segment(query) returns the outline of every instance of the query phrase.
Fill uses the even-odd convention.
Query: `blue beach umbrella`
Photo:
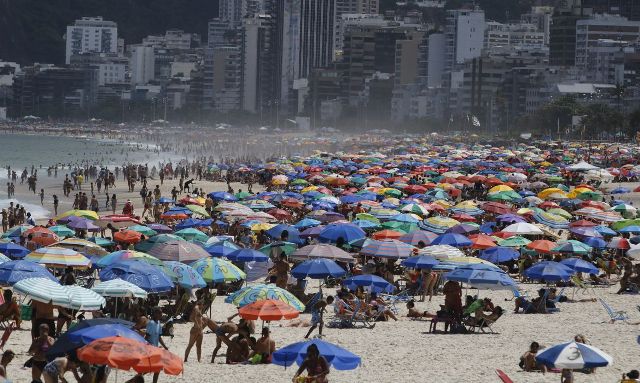
[[[439,264],[439,261],[429,256],[414,256],[406,259],[401,262],[402,265],[409,268],[418,269],[430,269]]]
[[[108,325],[118,325],[126,328],[130,328],[134,326],[134,323],[120,319],[110,318],[98,318],[96,319],[89,319],[81,321],[74,325],[72,329],[60,335],[56,340],[52,347],[46,352],[47,359],[50,361],[57,357],[62,356],[84,345],[84,343],[71,341],[70,337],[72,333],[95,326]]]
[[[211,256],[216,257],[225,257],[241,248],[232,242],[228,241],[220,241],[222,242],[215,243],[204,248]]]
[[[580,258],[574,257],[575,258],[570,258],[560,261],[560,263],[578,272],[583,272],[591,274],[595,274],[597,275],[599,271],[598,267],[595,266],[591,263],[584,260]]]
[[[201,275],[196,272],[192,267],[183,263],[175,261],[165,261],[164,264],[163,270],[173,282],[183,287],[189,289],[206,287],[207,284]]]
[[[575,274],[574,270],[560,263],[552,261],[542,261],[532,266],[524,271],[524,275],[529,278],[536,280],[551,281],[558,281],[570,279],[571,275]]]
[[[80,345],[85,345],[102,338],[114,336],[118,336],[138,341],[142,343],[148,343],[139,333],[124,325],[120,324],[101,324],[76,330],[72,328],[68,335],[68,338],[70,342]]]
[[[596,237],[588,237],[582,241],[584,242],[584,243],[593,248],[596,248],[601,249],[606,247],[607,243],[604,239]]]
[[[1,253],[11,258],[16,259],[21,259],[31,252],[31,251],[22,246],[12,242],[3,243],[5,242],[0,242],[0,253]]]
[[[299,279],[307,278],[318,279],[323,279],[327,277],[343,277],[347,272],[334,261],[329,259],[319,258],[317,259],[311,259],[303,262],[294,268],[291,272],[292,276]]]
[[[307,350],[309,346],[313,344],[317,346],[319,353],[327,362],[330,366],[337,370],[352,370],[356,368],[360,365],[361,361],[360,357],[340,347],[318,339],[313,339],[292,344],[278,350],[272,354],[272,363],[278,365],[287,367],[290,366],[295,362],[300,366],[307,356]]]
[[[0,285],[11,286],[23,279],[30,278],[46,278],[56,282],[58,282],[56,278],[44,267],[37,263],[23,260],[16,260],[12,261],[6,262],[0,264]]]
[[[456,247],[467,247],[472,245],[472,242],[465,236],[461,234],[451,233],[446,233],[439,236],[432,241],[431,245],[448,245]]]
[[[400,241],[391,239],[392,240],[385,240],[381,241],[373,240],[361,249],[361,254],[368,256],[377,257],[396,259],[408,258],[412,253],[415,248],[410,245]]]
[[[395,290],[395,286],[391,284],[383,278],[373,275],[364,274],[351,277],[343,281],[342,284],[346,287],[351,290],[355,290],[359,286],[363,287],[370,290],[372,292],[378,293],[385,292],[390,293]]]
[[[338,239],[342,238],[345,244],[356,240],[362,238],[366,237],[366,233],[359,227],[353,224],[342,223],[340,224],[330,224],[325,227],[319,234],[318,238],[320,242],[325,243],[337,243]]]
[[[571,342],[559,344],[538,352],[535,358],[537,362],[549,367],[553,367],[563,369],[570,369],[579,370],[589,368],[603,367],[609,365],[613,362],[613,358],[597,348],[583,343]]]
[[[99,275],[101,281],[106,281],[118,278],[134,284],[148,292],[154,293],[170,291],[174,286],[174,284],[161,268],[143,262],[133,261],[123,261],[111,265],[101,271]]]
[[[617,235],[616,231],[613,230],[607,226],[598,225],[600,226],[595,226],[594,229],[602,235],[606,235],[613,236]]]
[[[488,261],[492,263],[500,263],[505,262],[519,258],[520,254],[516,249],[509,247],[498,247],[500,246],[483,250],[481,253],[480,258],[484,260]]]
[[[467,284],[478,289],[501,290],[514,290],[517,286],[516,282],[507,274],[494,266],[483,264],[465,264],[443,275],[443,279],[456,281]]]
[[[262,252],[252,249],[238,249],[225,256],[229,259],[234,262],[267,262],[270,258]]]
[[[212,192],[207,195],[215,201],[229,201],[231,202],[236,201],[239,199],[234,195],[227,192],[220,191],[216,192]]]

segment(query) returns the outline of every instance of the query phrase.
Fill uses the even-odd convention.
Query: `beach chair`
[[[500,380],[504,383],[514,383],[512,379],[508,377],[508,375],[503,371],[499,369],[496,369],[495,371]]]
[[[627,321],[629,318],[626,312],[627,311],[619,310],[615,310],[606,302],[601,298],[598,298],[598,299],[607,312],[610,318],[610,323],[614,323],[617,321]]]
[[[555,298],[552,300],[551,300],[554,305],[557,305],[560,301],[561,297],[562,297],[566,287],[563,287],[557,294]],[[560,311],[560,309],[556,307],[554,308],[546,308],[546,309],[548,313],[552,313]]]
[[[405,303],[411,300],[412,296],[411,297],[406,289],[398,294],[394,295],[388,294],[379,294],[379,297],[386,301],[390,310],[396,315],[399,313],[399,310],[396,303]]]
[[[496,334],[496,332],[492,329],[491,325],[495,323],[502,316],[500,316],[495,320],[493,321],[482,318],[483,319],[478,320],[474,317],[470,317],[466,319],[464,323],[467,327],[467,331],[470,333],[474,333],[479,329],[482,333],[486,333],[485,329],[488,329],[490,334]]]
[[[583,294],[587,293],[589,288],[593,286],[584,281],[580,279],[575,275],[574,275],[570,277],[570,280],[573,284],[574,285],[572,293],[572,300],[575,296],[575,293],[580,290],[583,290]]]
[[[371,329],[375,326],[375,323],[372,324],[373,318],[368,317],[364,311],[360,306],[360,302],[357,300],[353,308],[343,300],[337,299],[334,305],[334,316],[327,325],[327,327],[334,328],[352,328],[363,327]]]

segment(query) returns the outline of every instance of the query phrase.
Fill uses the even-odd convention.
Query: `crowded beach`
[[[453,382],[636,382],[639,368],[640,219],[637,214],[640,150],[632,145],[540,142],[485,145],[429,136],[410,139],[387,137],[338,144],[340,151],[222,160],[205,150],[188,160],[106,166],[93,163],[7,168],[7,196],[15,199],[3,210],[0,269],[1,376],[11,382],[167,382],[193,380],[264,382],[422,381]],[[50,217],[35,219],[21,202],[27,198],[51,210]]]

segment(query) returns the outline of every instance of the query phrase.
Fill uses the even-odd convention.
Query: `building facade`
[[[79,20],[76,20],[74,24],[67,26],[66,35],[66,48],[65,63],[70,64],[72,55],[88,53],[107,53],[118,54],[118,48],[117,25],[115,22],[103,20],[103,17],[85,17]]]

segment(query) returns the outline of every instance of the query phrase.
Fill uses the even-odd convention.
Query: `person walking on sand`
[[[117,203],[117,199],[116,194],[113,194],[111,198],[111,206],[112,214],[116,214]]]
[[[44,189],[41,189],[39,194],[41,203],[41,206],[43,206],[44,202],[44,196],[45,194]]]

